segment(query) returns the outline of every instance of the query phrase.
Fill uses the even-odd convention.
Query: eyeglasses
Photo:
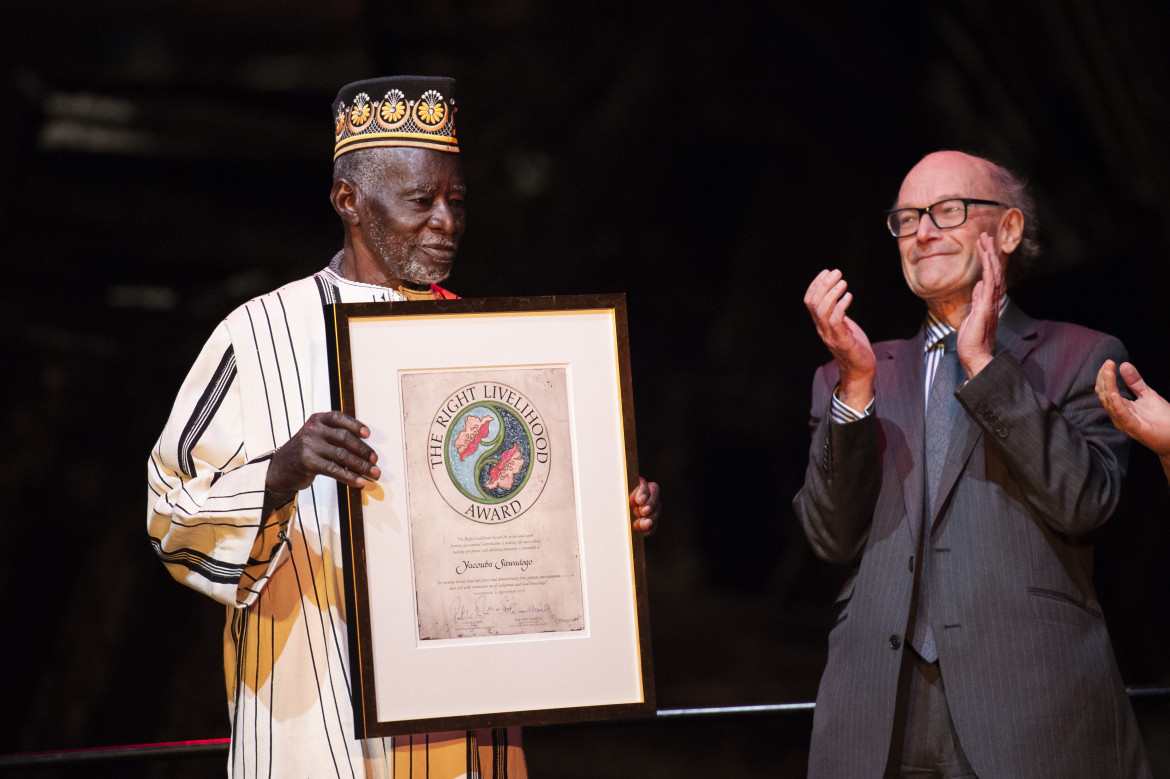
[[[927,214],[939,230],[955,228],[966,223],[969,205],[986,205],[1008,207],[1007,204],[996,201],[972,198],[954,198],[937,202],[924,208],[903,208],[889,211],[887,215],[887,225],[892,235],[898,238],[912,235],[918,231],[922,215]]]

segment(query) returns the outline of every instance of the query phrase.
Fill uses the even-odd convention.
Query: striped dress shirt
[[[938,318],[933,313],[928,312],[925,324],[925,335],[924,358],[925,362],[923,403],[924,408],[931,391],[935,374],[943,353],[942,339],[948,334],[956,330]],[[840,400],[835,391],[831,399],[831,420],[836,423],[847,423],[859,420],[873,414],[874,405],[872,399],[864,410],[857,411]],[[1002,295],[999,302],[999,315],[1002,315],[1008,302],[1008,296]]]

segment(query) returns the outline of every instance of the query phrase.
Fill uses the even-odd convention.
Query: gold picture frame
[[[382,474],[376,484],[339,490],[355,736],[360,738],[488,727],[653,716],[655,704],[642,538],[632,530],[627,496],[639,484],[625,296],[607,295],[336,304],[326,313],[334,406],[368,425]]]

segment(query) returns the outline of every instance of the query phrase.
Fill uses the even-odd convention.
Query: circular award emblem
[[[545,426],[538,411],[528,398],[512,387],[496,383],[476,383],[456,390],[442,403],[431,425],[429,448],[432,454],[430,471],[437,490],[451,508],[473,521],[492,524],[513,520],[533,506],[539,498],[549,475],[550,447]],[[440,454],[443,466],[438,468],[435,455]]]

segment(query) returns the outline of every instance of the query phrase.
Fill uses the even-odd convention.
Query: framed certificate
[[[628,496],[638,482],[624,295],[454,300],[332,305],[327,313],[334,405],[368,426],[382,476],[364,489],[339,489],[355,728],[357,738],[462,729],[652,715],[655,711],[642,541],[632,530]]]

